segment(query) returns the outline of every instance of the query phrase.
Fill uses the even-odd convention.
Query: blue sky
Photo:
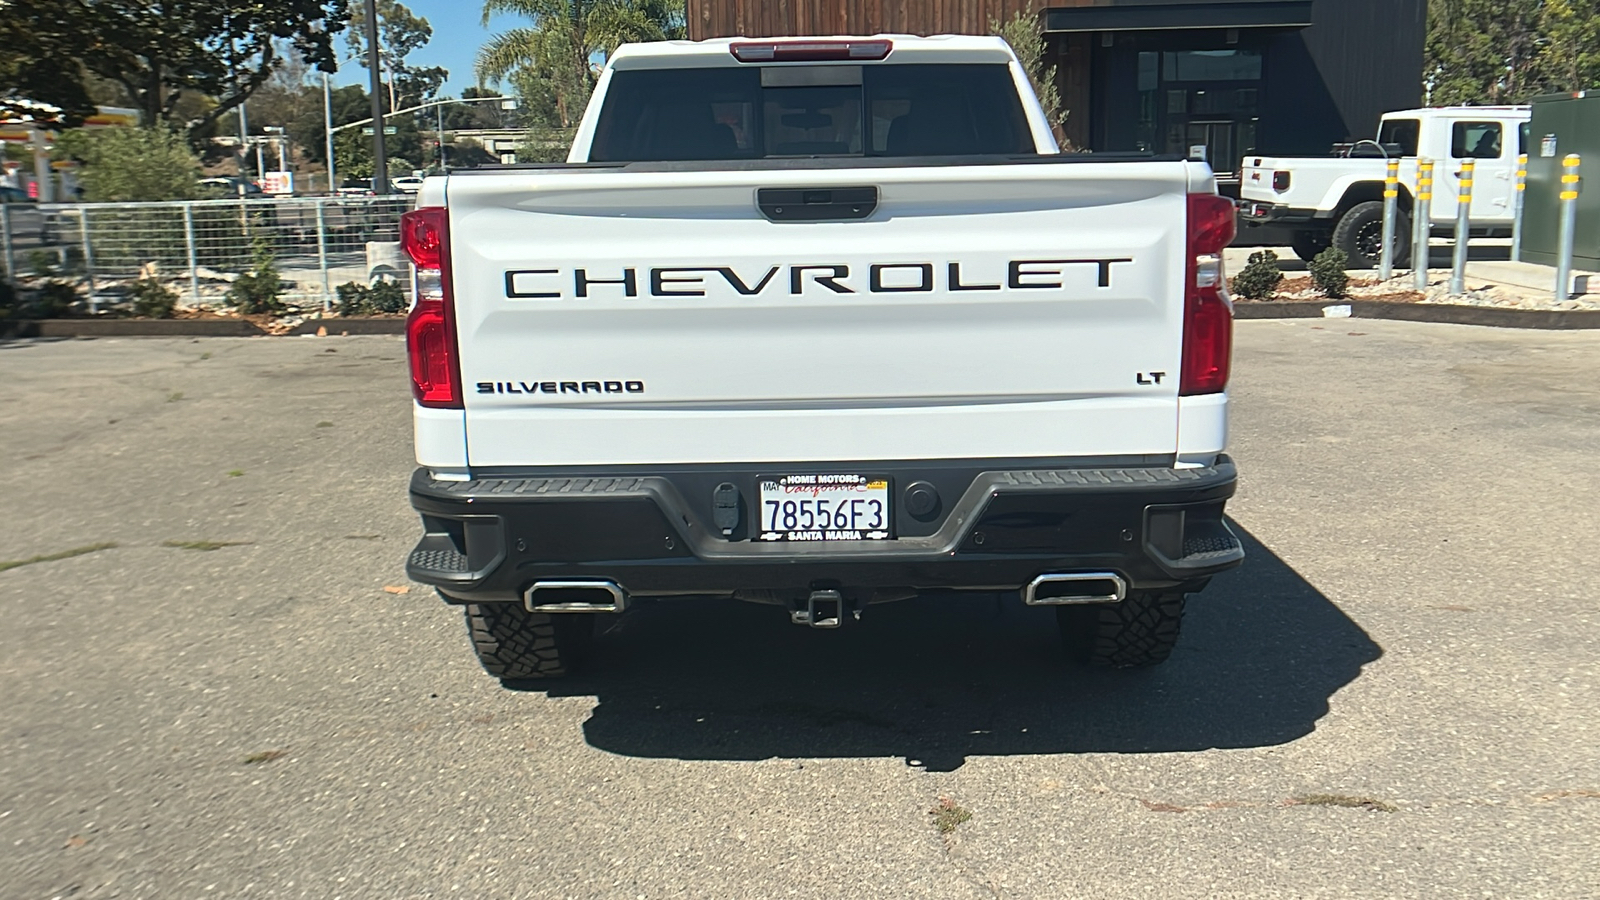
[[[406,61],[411,65],[424,66],[439,65],[449,70],[449,79],[443,89],[444,94],[459,96],[464,88],[474,85],[473,62],[479,47],[491,34],[529,23],[517,16],[496,16],[488,29],[480,26],[481,4],[468,0],[402,0],[415,14],[427,19],[433,30],[433,36],[429,44],[411,54]],[[337,85],[366,84],[366,70],[357,63],[342,64],[333,81]],[[337,45],[342,57],[348,49],[342,33]]]

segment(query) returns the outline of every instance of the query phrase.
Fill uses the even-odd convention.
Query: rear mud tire
[[[497,604],[467,605],[464,610],[467,627],[474,651],[487,673],[504,681],[515,681],[560,678],[580,667],[594,643],[595,615],[578,613],[553,615],[529,612],[519,604]]]
[[[1330,246],[1330,237],[1328,231],[1299,231],[1292,235],[1290,244],[1291,248],[1300,260],[1308,264],[1316,255]]]
[[[1075,662],[1097,668],[1139,668],[1157,665],[1167,660],[1177,643],[1185,602],[1184,593],[1130,593],[1120,604],[1057,606],[1058,624],[1067,653]]]
[[[1353,269],[1378,268],[1381,262],[1384,202],[1378,201],[1367,201],[1354,205],[1340,219],[1333,232],[1333,245],[1346,253],[1349,267]],[[1393,239],[1395,246],[1394,259],[1395,265],[1408,265],[1410,252],[1410,219],[1404,211],[1397,210]]]

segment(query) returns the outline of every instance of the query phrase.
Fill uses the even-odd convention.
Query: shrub
[[[80,160],[85,167],[81,178],[84,189],[84,199],[90,201],[156,201],[192,199],[196,194],[201,165],[181,136],[164,128],[135,128],[126,127],[95,130],[77,129],[64,132],[56,145],[56,157]]]
[[[1266,300],[1271,298],[1283,276],[1277,266],[1278,258],[1271,250],[1261,250],[1250,255],[1247,265],[1231,280],[1231,289],[1234,294],[1250,300]]]
[[[16,293],[8,280],[0,279],[0,320],[7,319],[17,312],[17,300]]]
[[[238,276],[230,287],[227,294],[229,302],[245,314],[280,314],[286,310],[281,297],[287,286],[279,277],[274,265],[273,257],[264,242],[256,243],[254,270]]]
[[[161,319],[172,318],[179,296],[155,277],[146,277],[134,281],[129,288],[132,314],[138,317]]]
[[[404,312],[407,306],[406,298],[398,283],[384,280],[368,286],[357,282],[348,282],[337,287],[338,311],[341,316],[358,316]]]
[[[72,282],[51,279],[39,285],[32,301],[21,305],[22,317],[43,319],[60,318],[70,313],[72,305],[78,300],[78,289]]]
[[[1348,263],[1348,257],[1342,250],[1330,247],[1317,254],[1308,265],[1312,280],[1318,289],[1329,299],[1338,299],[1347,296],[1348,276],[1346,270]]]
[[[44,277],[52,274],[56,266],[56,261],[51,254],[41,249],[29,250],[26,258],[30,272],[37,277]]]

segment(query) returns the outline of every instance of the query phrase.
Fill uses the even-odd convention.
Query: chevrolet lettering
[[[633,266],[607,270],[603,277],[597,268],[507,270],[504,275],[505,296],[510,299],[583,299],[598,296],[637,298],[644,294],[654,298],[703,297],[721,290],[745,297],[759,297],[770,293],[800,296],[817,287],[833,294],[900,294],[931,293],[940,289],[953,293],[1012,290],[1063,290],[1074,277],[1090,278],[1097,289],[1111,288],[1113,266],[1134,263],[1131,257],[1101,258],[1008,260],[989,283],[964,272],[960,262],[873,263],[853,267],[858,276],[853,280],[851,264],[770,266],[748,277],[732,265],[669,266],[644,268]],[[864,267],[867,273],[864,285],[860,284],[859,274]],[[1071,271],[1081,267],[1081,276]]]
[[[1173,652],[1186,603],[1245,554],[1224,513],[1237,479],[1226,446],[1232,313],[1221,253],[1232,239],[1236,212],[1205,162],[1134,154],[1061,153],[1016,55],[995,36],[883,36],[631,43],[607,58],[564,163],[474,167],[427,178],[400,232],[415,269],[416,301],[407,321],[417,463],[409,494],[422,526],[406,572],[462,611],[476,659],[507,683],[569,674],[600,641],[610,652],[673,639],[666,617],[743,600],[808,629],[848,628],[891,601],[934,616],[958,603],[1048,607],[1070,660],[1108,668],[1156,665]],[[644,601],[653,609],[620,642],[606,624]],[[691,640],[673,653],[718,653]]]

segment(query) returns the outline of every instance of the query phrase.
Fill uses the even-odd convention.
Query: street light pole
[[[446,164],[446,158],[443,140],[442,112],[443,106],[441,105],[436,107],[437,119],[436,117],[437,126],[436,139],[438,146],[439,156],[438,160],[440,169],[442,174]]]
[[[389,192],[387,173],[387,157],[383,124],[384,120],[379,48],[377,14],[374,0],[365,0],[366,28],[371,107],[375,125],[373,139],[374,161],[374,173],[372,183],[373,193],[386,196]]]
[[[325,70],[322,74],[324,101],[326,153],[328,184],[328,190],[330,194],[337,193],[337,183],[335,173],[334,133],[332,129],[330,75]]]

